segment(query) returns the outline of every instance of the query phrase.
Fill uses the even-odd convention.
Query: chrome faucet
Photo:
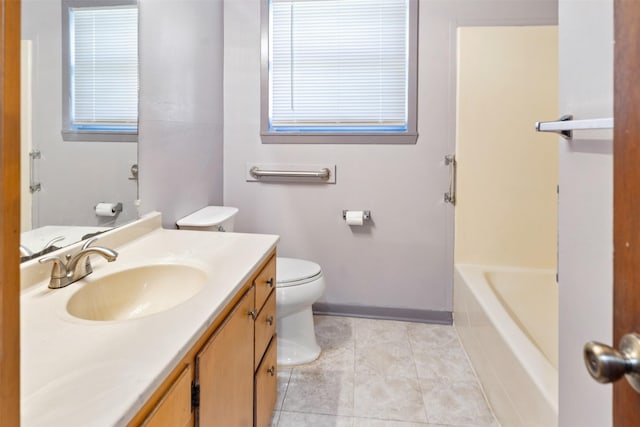
[[[89,240],[83,245],[81,250],[74,255],[66,254],[66,261],[57,256],[46,257],[39,260],[40,263],[53,262],[53,265],[49,284],[49,288],[53,289],[57,289],[65,287],[85,277],[93,271],[90,261],[89,256],[94,254],[103,256],[109,262],[115,261],[118,255],[116,251],[105,247],[97,246],[89,246],[98,239],[94,238]]]

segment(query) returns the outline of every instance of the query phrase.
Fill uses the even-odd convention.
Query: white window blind
[[[407,130],[409,41],[409,0],[271,0],[269,19],[269,128],[275,132],[401,132]]]
[[[69,9],[70,38],[70,115],[72,129],[92,131],[137,131],[138,108],[138,6],[125,5],[104,7],[73,7]]]

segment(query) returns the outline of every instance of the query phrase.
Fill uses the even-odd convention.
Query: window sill
[[[64,141],[102,142],[138,142],[138,136],[137,132],[95,132],[79,131],[63,130],[61,133]]]
[[[344,134],[332,133],[291,133],[261,132],[262,144],[388,144],[392,145],[401,144],[416,144],[418,135],[417,133],[349,133]]]

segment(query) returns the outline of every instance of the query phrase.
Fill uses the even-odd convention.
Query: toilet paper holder
[[[363,213],[363,218],[366,222],[367,221],[371,219],[371,211],[369,210],[364,210]],[[342,213],[343,220],[346,220],[347,212],[350,210],[343,210]]]
[[[122,202],[113,203],[103,202],[99,202],[94,208],[97,216],[115,216],[123,211],[123,206]],[[106,209],[110,212],[101,212],[100,213],[101,209]]]

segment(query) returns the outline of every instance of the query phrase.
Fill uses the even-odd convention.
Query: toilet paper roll
[[[116,215],[122,208],[118,209],[118,203],[98,203],[95,208],[96,216],[107,217],[112,217]]]
[[[364,211],[347,211],[346,214],[346,223],[349,225],[353,225],[360,226],[364,224]]]

